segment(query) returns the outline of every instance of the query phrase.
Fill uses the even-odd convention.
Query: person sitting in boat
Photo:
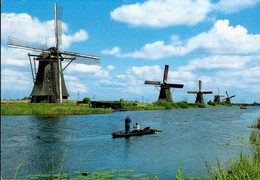
[[[133,128],[138,131],[140,130],[140,126],[138,122],[136,122],[136,126]]]
[[[126,119],[125,117],[125,133],[129,134],[130,132],[130,126],[132,121],[131,120],[130,116],[128,115]]]

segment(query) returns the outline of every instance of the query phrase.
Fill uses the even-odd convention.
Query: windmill
[[[221,102],[220,97],[224,97],[224,95],[220,95],[219,92],[219,87],[218,90],[218,95],[214,95],[214,101],[216,104],[220,104]]]
[[[168,72],[169,66],[167,65],[165,65],[163,80],[162,84],[161,82],[153,81],[147,81],[147,79],[144,83],[144,84],[155,85],[156,87],[160,87],[160,92],[159,96],[158,101],[161,100],[165,100],[169,102],[173,102],[172,95],[170,89],[173,88],[183,88],[184,85],[182,84],[173,84],[167,83]]]
[[[214,92],[210,91],[201,91],[201,88],[202,84],[200,79],[199,82],[199,91],[188,91],[188,94],[197,94],[196,98],[195,103],[198,103],[205,104],[203,94],[211,94]]]
[[[235,97],[235,95],[231,96],[229,96],[227,90],[226,93],[227,97],[223,99],[222,100],[222,101],[226,101],[227,103],[231,103],[231,98]]]
[[[21,40],[12,37],[8,37],[8,46],[10,47],[28,50],[42,53],[39,55],[35,55],[28,53],[34,86],[31,94],[32,98],[31,102],[36,103],[55,103],[60,102],[60,103],[68,101],[68,97],[69,95],[65,83],[63,75],[63,71],[73,62],[82,64],[95,65],[99,65],[100,61],[100,57],[90,55],[72,52],[65,51],[63,52],[59,51],[59,47],[62,43],[62,6],[58,5],[55,2],[54,7],[54,17],[55,35],[55,39],[56,47],[51,47],[47,49],[47,45],[44,45]],[[62,62],[68,62],[62,70]],[[38,65],[38,69],[36,71],[36,61],[39,61]],[[34,69],[33,67],[31,57],[34,61]]]

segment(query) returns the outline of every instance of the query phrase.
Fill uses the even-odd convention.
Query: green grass
[[[66,104],[36,104],[32,103],[28,104],[20,103],[11,103],[9,104],[1,104],[1,115],[70,115],[91,114],[111,113],[112,111],[111,109],[93,108],[89,108],[88,106],[84,105],[78,105],[70,103]]]
[[[255,123],[251,126],[249,127],[252,128],[256,128],[260,129],[260,118],[259,116]]]

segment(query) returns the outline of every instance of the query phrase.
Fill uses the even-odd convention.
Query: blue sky
[[[153,102],[157,100],[159,94],[156,88],[150,85],[144,85],[145,80],[162,81],[165,63],[169,65],[168,83],[184,83],[184,89],[174,89],[173,94],[174,101],[187,100],[191,102],[195,101],[195,96],[186,92],[190,90],[198,90],[198,80],[202,80],[202,90],[212,90],[214,94],[205,96],[206,101],[212,100],[219,89],[221,94],[225,95],[225,90],[231,95],[236,95],[232,102],[260,102],[260,4],[259,0],[177,0],[145,0],[141,1],[131,0],[98,0],[79,1],[59,0],[55,1],[49,0],[2,0],[1,27],[1,99],[15,99],[30,95],[33,86],[27,51],[7,47],[7,37],[11,36],[27,41],[45,44],[47,39],[48,46],[54,46],[54,28],[53,24],[54,14],[54,1],[63,7],[63,43],[60,49],[76,52],[100,56],[101,60],[100,66],[94,66],[78,64],[71,64],[64,72],[66,84],[71,100],[77,100],[79,91],[80,98],[89,97],[95,100],[135,100],[147,102]]]

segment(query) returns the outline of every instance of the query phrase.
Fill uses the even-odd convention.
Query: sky
[[[45,44],[49,47],[55,46],[54,35],[54,2],[63,6],[62,25],[62,40],[61,51],[69,51],[99,56],[101,57],[100,66],[71,63],[64,72],[66,86],[70,95],[69,100],[80,100],[87,96],[92,100],[136,100],[140,102],[153,102],[157,100],[159,95],[158,89],[152,85],[145,85],[144,80],[162,81],[165,64],[169,65],[168,83],[185,84],[183,89],[173,89],[173,100],[176,102],[185,100],[189,102],[195,102],[195,94],[188,94],[187,91],[198,91],[198,81],[202,80],[202,91],[213,91],[213,94],[208,94],[204,97],[206,101],[213,100],[215,94],[226,95],[225,90],[230,96],[236,95],[231,101],[245,103],[260,102],[260,0],[144,0],[140,1],[134,0],[77,0],[73,1],[67,0],[2,0],[1,9],[1,99],[19,99],[30,96],[33,87],[33,83],[28,56],[28,51],[7,47],[8,36],[35,43]],[[67,64],[63,61],[63,67]]]

